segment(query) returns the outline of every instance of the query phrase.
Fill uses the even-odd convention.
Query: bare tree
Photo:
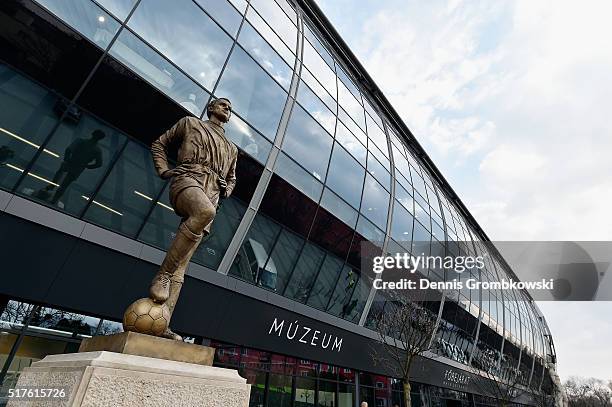
[[[607,383],[602,380],[594,378],[570,377],[564,384],[564,388],[567,395],[570,407],[587,407],[595,406],[608,407],[612,406],[612,392],[611,383]]]
[[[379,335],[378,342],[381,346],[373,351],[372,355],[375,363],[381,365],[395,376],[403,380],[404,399],[406,407],[411,407],[410,369],[416,357],[432,348],[432,338],[436,331],[437,316],[423,305],[404,298],[392,301],[388,300],[376,321],[375,329]]]
[[[475,367],[471,368],[472,372],[476,378],[475,384],[483,394],[488,395],[495,398],[499,406],[504,407],[509,405],[528,390],[524,385],[525,379],[524,371],[517,366],[517,361],[507,355],[501,355],[496,359],[491,358],[491,352],[480,352],[486,360],[481,360],[475,358],[478,363],[474,363]],[[540,401],[545,402],[545,397]]]

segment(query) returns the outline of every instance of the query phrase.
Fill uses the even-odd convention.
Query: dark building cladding
[[[0,374],[3,396],[24,367],[49,354],[76,351],[82,337],[118,331],[123,308],[137,297],[143,297],[179,222],[168,201],[167,183],[156,176],[148,148],[151,142],[185,114],[203,117],[206,103],[217,95],[230,98],[235,112],[225,132],[239,149],[236,190],[218,209],[213,231],[194,255],[182,295],[173,318],[173,328],[195,342],[216,346],[215,365],[237,368],[252,385],[251,406],[352,407],[364,400],[377,407],[403,406],[401,382],[373,363],[368,349],[375,345],[374,319],[382,313],[393,311],[393,302],[376,292],[360,265],[361,242],[369,242],[385,253],[408,250],[412,241],[438,243],[454,254],[486,255],[486,268],[475,279],[496,281],[513,272],[500,256],[484,244],[488,239],[402,121],[313,1],[259,0],[3,0],[0,5],[0,248],[3,277],[0,287]],[[497,291],[486,296],[454,291],[432,306],[441,317],[432,352],[415,363],[412,388],[415,405],[496,405],[478,390],[472,368],[487,369],[501,360],[520,368],[523,386],[534,394],[551,393],[555,357],[553,343],[543,316],[525,292]],[[286,333],[289,325],[310,335],[297,340]],[[534,404],[528,392],[520,403]]]

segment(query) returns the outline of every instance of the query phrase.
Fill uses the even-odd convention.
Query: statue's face
[[[224,123],[228,122],[230,118],[231,114],[231,103],[224,99],[219,99],[213,104],[211,112],[211,116],[215,117],[220,121]]]

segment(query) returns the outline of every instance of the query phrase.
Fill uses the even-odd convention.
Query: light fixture
[[[138,191],[134,190],[133,192],[137,195],[142,197],[150,201],[154,201],[152,200],[154,199]],[[157,204],[169,210],[174,212],[173,208],[165,204],[158,201]]]
[[[97,17],[98,22],[103,23],[105,22],[105,17],[101,15],[99,17],[98,15],[98,19]]]
[[[123,216],[123,214],[101,203],[94,200],[92,200],[92,204],[93,203],[100,207],[118,215]],[[89,201],[90,199],[90,198],[84,195],[81,195],[82,198]]]
[[[38,145],[32,142],[13,133],[5,129],[0,127],[0,131],[1,131],[11,137],[12,137],[29,145],[36,148],[40,148],[40,145]],[[59,159],[59,155],[49,150],[45,149],[42,151]]]
[[[45,182],[54,186],[59,187],[59,184],[58,184],[43,177],[38,175],[31,172],[28,172],[27,176],[28,175],[32,177]],[[26,170],[20,168],[9,163],[4,164],[10,168],[22,173]]]

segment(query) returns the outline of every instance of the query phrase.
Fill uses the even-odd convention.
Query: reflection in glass
[[[276,266],[273,260],[268,258],[281,229],[279,225],[269,220],[265,215],[258,213],[255,218],[243,243],[230,269],[229,274],[251,283],[256,284],[275,291],[277,282],[277,272]]]
[[[278,5],[274,0],[251,0],[250,5],[255,8],[260,15],[265,20],[284,42],[290,50],[295,50],[297,46],[297,28]]]
[[[157,53],[128,30],[126,28],[119,36],[111,48],[109,53],[158,89],[173,99],[192,114],[197,116],[201,115],[210,95]]]
[[[356,123],[360,126],[362,130],[365,130],[365,124],[364,109],[342,82],[343,81],[338,81],[338,95],[340,104]]]
[[[325,258],[316,279],[307,302],[307,304],[318,309],[325,309],[333,291],[341,269],[343,265],[343,261],[335,256],[328,254]]]
[[[389,194],[385,190],[371,175],[367,174],[364,186],[364,190],[360,212],[364,214],[382,230],[386,230],[386,226],[389,201]]]
[[[359,273],[354,269],[345,264],[338,279],[336,286],[329,304],[328,303],[327,311],[332,314],[343,318],[348,312],[351,307],[352,309],[351,297],[359,279]]]
[[[132,237],[137,233],[155,199],[164,185],[164,181],[157,177],[153,167],[149,149],[133,142],[129,142],[98,192],[94,198],[98,202],[104,202],[106,206],[113,208],[118,212],[112,212],[98,205],[91,205],[85,214],[85,219],[92,222]]]
[[[330,95],[314,76],[311,74],[307,68],[303,66],[301,72],[300,76],[304,83],[306,83],[312,92],[313,91],[333,113],[337,110],[337,103],[334,98]]]
[[[293,67],[295,60],[295,49],[289,49],[286,45],[257,12],[253,8],[249,8],[247,15],[247,19],[258,32],[287,63],[288,65]]]
[[[315,202],[319,201],[323,187],[321,183],[283,153],[282,152],[279,156],[275,166],[275,173],[293,185],[301,192],[306,195]]]
[[[105,8],[121,21],[125,20],[125,19],[135,4],[136,0],[97,0],[97,2]]]
[[[333,140],[325,130],[298,105],[295,105],[291,116],[284,139],[282,149],[296,160],[318,180],[323,181],[325,177]]]
[[[288,285],[285,290],[284,296],[305,304],[317,273],[325,255],[325,252],[308,241],[304,246],[299,258],[295,266]]]
[[[202,6],[206,12],[222,26],[230,35],[235,36],[241,23],[242,17],[226,0],[196,0],[196,2]]]
[[[251,125],[255,127],[270,140],[274,139],[287,96],[281,87],[264,71],[239,47],[235,47],[222,76],[216,91],[216,95],[229,98],[232,102],[232,108]]]
[[[301,82],[298,91],[297,99],[301,106],[305,108],[327,131],[331,135],[335,134],[334,133],[336,122],[336,118],[335,116],[304,82]]]
[[[374,177],[378,181],[388,190],[390,190],[391,175],[379,161],[371,154],[375,147],[369,150],[367,166],[368,173]]]
[[[365,172],[364,168],[343,148],[336,143],[333,150],[328,173],[326,181],[326,185],[339,195],[355,208],[359,208]]]
[[[323,194],[320,205],[351,228],[355,226],[357,219],[357,211],[352,208],[348,205],[335,194],[326,187]]]
[[[62,155],[57,157],[47,154],[41,154],[34,163],[19,187],[19,193],[54,206],[73,215],[79,215],[91,198],[91,195],[113,161],[114,157],[127,141],[126,137],[95,119],[87,115],[83,114],[76,124],[67,119],[62,122],[48,143],[46,148]],[[105,203],[94,200],[92,203],[118,215],[123,216],[121,212]]]
[[[385,156],[385,157],[389,157],[388,148],[387,138],[385,134],[382,129],[375,124],[369,116],[367,116],[367,130],[369,138],[372,140]]]
[[[284,375],[270,373],[269,376],[268,399],[268,407],[291,407],[292,383],[292,377]]]
[[[157,247],[165,251],[169,248],[171,243],[175,236],[176,230],[180,222],[180,219],[174,212],[169,202],[167,186],[159,197],[154,208],[140,234],[138,239],[153,246]]]
[[[188,73],[192,78],[200,83],[210,91],[213,87],[232,44],[231,38],[225,34],[215,22],[190,0],[177,0],[170,2],[163,0],[142,0],[127,25],[164,55]]]
[[[326,64],[319,54],[308,41],[304,42],[303,55],[305,65],[313,75],[323,86],[327,90],[331,96],[335,98],[336,92],[336,76],[332,68]]]
[[[55,0],[38,0],[39,3],[93,42],[100,47],[104,49],[107,47],[118,30],[120,25],[115,19],[91,1],[73,0],[53,1]]]
[[[337,124],[335,137],[338,142],[354,157],[365,167],[367,154],[367,150],[364,144],[357,139],[342,123],[343,122],[338,121]]]
[[[336,391],[336,382],[319,381],[318,402],[318,407],[335,407]]]
[[[399,243],[409,250],[412,239],[413,217],[396,199],[394,203],[393,215],[391,229],[391,236]]]
[[[265,164],[271,149],[271,143],[235,114],[233,114],[227,124],[226,122],[226,137],[232,141],[236,146],[254,158],[262,164]]]
[[[0,76],[2,80],[0,87],[0,139],[0,187],[5,189],[10,190],[20,177],[22,173],[58,121],[58,107],[67,107],[69,103],[60,99],[52,93],[26,79],[4,65],[0,65]],[[59,160],[61,151],[55,151],[45,148],[42,153]],[[63,112],[59,110],[59,116]],[[28,95],[27,99],[23,95]]]
[[[304,240],[303,238],[287,229],[283,229],[279,234],[267,264],[273,264],[275,268],[267,267],[267,268],[276,272],[273,278],[277,279],[275,285],[262,283],[261,286],[277,291],[280,295],[284,291],[294,268],[297,259],[303,246]]]
[[[310,379],[299,376],[295,378],[296,385],[295,398],[295,407],[313,407],[315,400],[315,390],[316,388],[314,379]]]
[[[292,68],[288,66],[285,62],[275,51],[257,32],[248,22],[245,22],[240,33],[238,41],[263,68],[267,70],[273,78],[287,90],[290,86],[292,75]]]

